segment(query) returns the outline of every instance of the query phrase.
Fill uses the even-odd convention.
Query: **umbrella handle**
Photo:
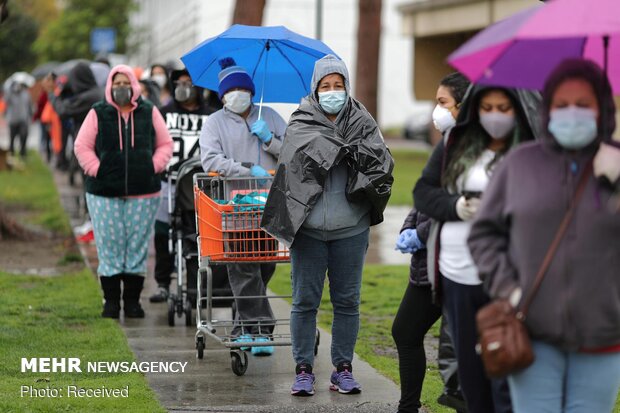
[[[268,59],[269,53],[271,47],[270,46],[269,40],[267,40],[265,48],[267,53],[266,52],[265,60],[263,78],[262,80],[261,95],[259,106],[259,110],[258,119],[261,119],[263,102],[264,93],[265,81],[266,76]]]

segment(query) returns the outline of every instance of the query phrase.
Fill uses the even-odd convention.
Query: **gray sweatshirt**
[[[32,102],[28,91],[26,88],[16,91],[11,88],[6,94],[5,99],[6,99],[7,109],[5,117],[6,120],[9,125],[21,123],[29,123],[31,118],[32,118],[33,112]]]
[[[199,139],[202,165],[205,171],[216,171],[225,176],[250,176],[250,166],[256,164],[262,166],[265,170],[275,169],[282,144],[282,139],[286,129],[286,123],[273,109],[263,106],[261,116],[274,134],[268,145],[263,144],[257,137],[250,132],[250,127],[258,118],[259,107],[252,105],[251,111],[246,119],[235,113],[223,108],[208,117],[203,125]]]
[[[480,276],[492,297],[508,297],[516,287],[521,287],[526,296],[572,198],[582,169],[593,154],[592,150],[571,153],[560,149],[548,141],[527,143],[511,151],[498,166],[483,196],[481,207],[473,225],[468,242],[472,256],[478,267]],[[526,325],[532,337],[570,351],[599,348],[620,344],[620,216],[606,207],[612,195],[610,188],[601,185],[591,176],[570,224],[529,310]]]

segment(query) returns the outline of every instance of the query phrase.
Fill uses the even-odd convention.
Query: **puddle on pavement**
[[[376,226],[371,227],[370,241],[366,259],[366,264],[408,265],[410,261],[410,254],[403,254],[395,249],[395,244],[402,225],[411,208],[406,206],[398,206],[392,207],[388,206],[384,213],[384,222]]]

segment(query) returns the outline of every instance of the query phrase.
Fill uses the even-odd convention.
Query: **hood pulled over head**
[[[105,98],[108,103],[113,106],[118,110],[120,109],[119,107],[113,99],[112,94],[112,86],[113,80],[116,74],[120,73],[126,75],[130,81],[131,85],[132,92],[131,103],[133,109],[137,108],[137,100],[141,95],[141,88],[132,68],[126,65],[116,65],[110,72],[106,83],[105,92]]]
[[[342,75],[344,79],[346,95],[350,97],[350,87],[348,70],[344,62],[333,55],[329,54],[315,62],[314,70],[311,82],[311,93],[314,99],[318,101],[317,96],[317,89],[320,81],[327,75],[335,73]]]
[[[541,124],[543,133],[546,139],[554,139],[548,128],[550,117],[550,109],[553,96],[558,87],[565,81],[571,79],[583,79],[591,85],[598,102],[599,112],[596,140],[599,142],[611,139],[616,127],[615,113],[616,109],[611,86],[602,69],[595,63],[591,61],[582,59],[572,58],[563,61],[554,69],[547,79],[543,91],[542,116]]]

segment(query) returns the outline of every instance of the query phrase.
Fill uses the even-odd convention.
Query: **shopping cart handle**
[[[210,177],[217,177],[221,175],[219,172],[214,171],[210,171],[206,174]],[[276,170],[275,169],[271,169],[267,171],[270,175],[274,176],[276,172]]]

